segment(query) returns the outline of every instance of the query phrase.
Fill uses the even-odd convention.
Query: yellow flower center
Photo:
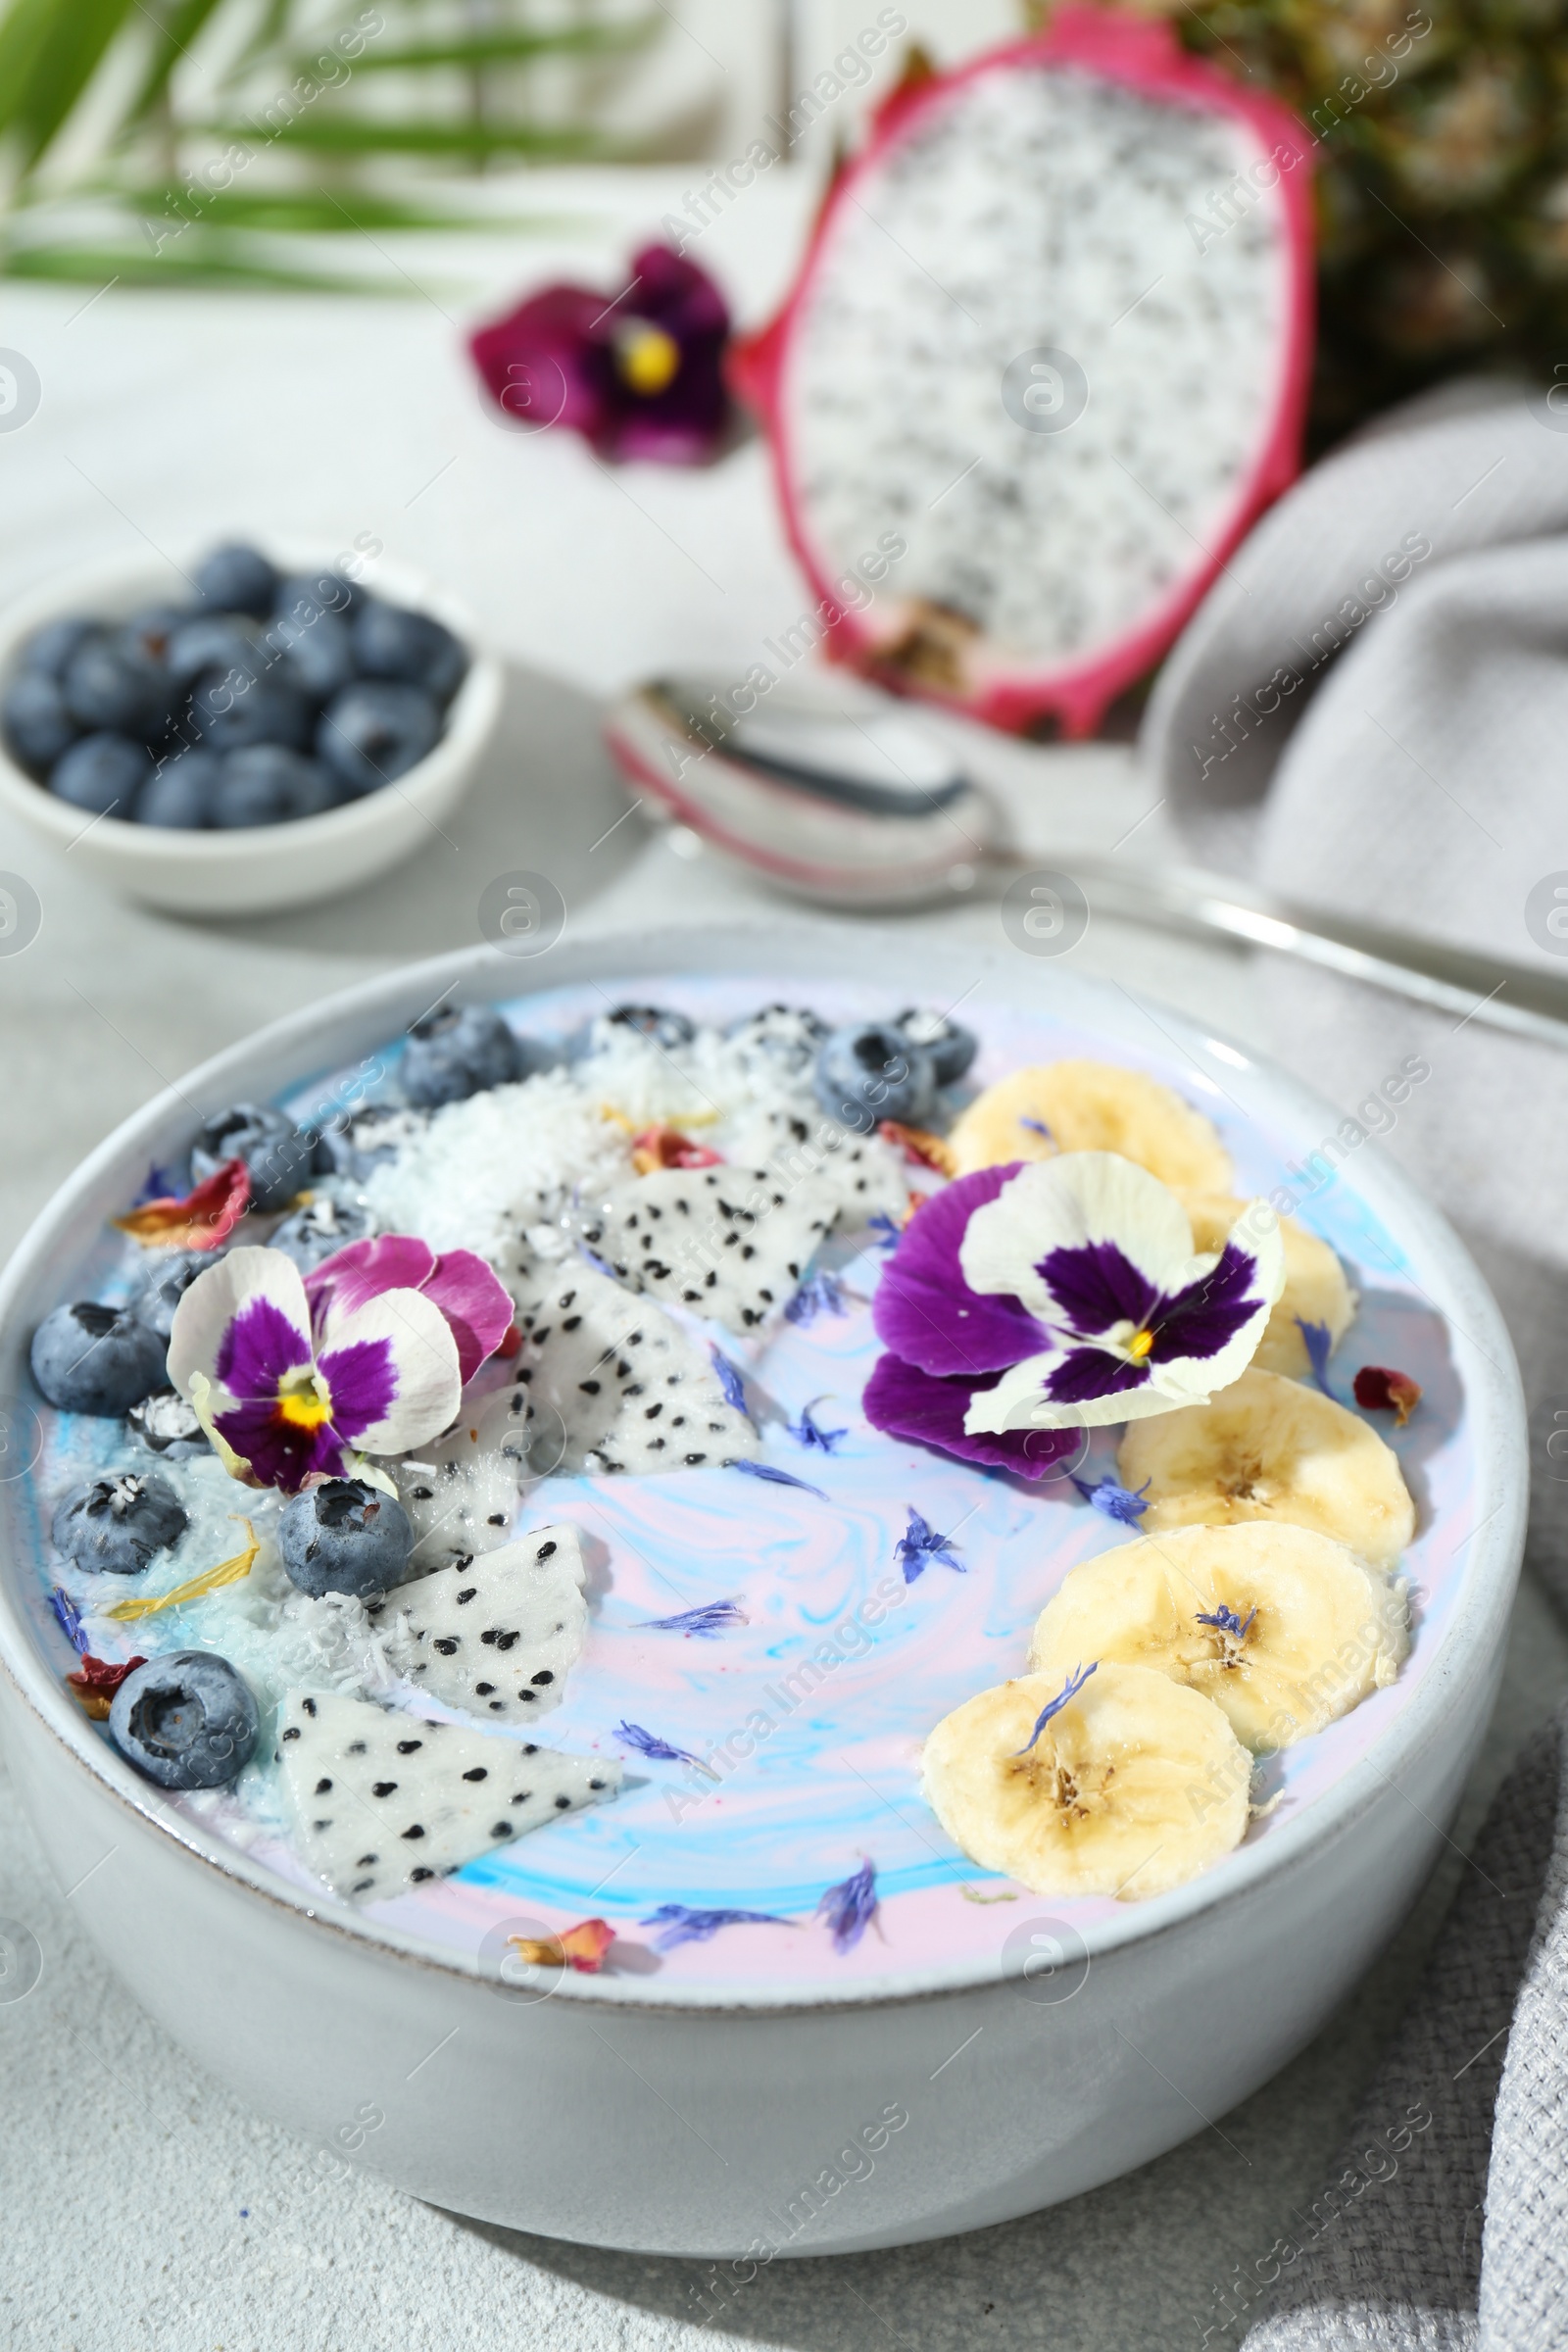
[[[622,378],[631,390],[644,397],[656,396],[667,388],[679,368],[681,356],[678,344],[665,330],[645,319],[629,318],[617,328],[614,345],[615,364]]]
[[[1133,1333],[1125,1344],[1127,1355],[1135,1362],[1143,1362],[1151,1352],[1156,1337],[1154,1330],[1146,1327]]]
[[[286,1375],[279,1385],[276,1406],[277,1418],[288,1427],[308,1431],[318,1430],[330,1419],[332,1407],[329,1391],[325,1382],[314,1368],[304,1368]]]

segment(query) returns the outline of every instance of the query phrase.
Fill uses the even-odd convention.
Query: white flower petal
[[[1034,1268],[1054,1250],[1112,1242],[1160,1292],[1175,1289],[1194,1259],[1191,1222],[1177,1196],[1147,1170],[1113,1152],[1072,1152],[1026,1167],[969,1219],[959,1254],[964,1281],[976,1292],[1016,1296],[1036,1315],[1056,1326],[1063,1321],[1058,1303]]]
[[[333,1424],[346,1444],[361,1451],[384,1455],[416,1446],[450,1426],[460,1406],[462,1390],[457,1345],[444,1315],[420,1291],[389,1289],[351,1314],[337,1318],[318,1360],[331,1393]],[[389,1347],[393,1391],[376,1420],[361,1427],[346,1417],[361,1384],[349,1367],[334,1369],[341,1356],[364,1343]]]
[[[200,1372],[212,1386],[211,1409],[216,1412],[233,1400],[218,1377],[218,1360],[225,1333],[241,1308],[262,1298],[270,1301],[301,1335],[309,1356],[311,1324],[303,1278],[297,1266],[283,1251],[255,1247],[239,1247],[198,1276],[180,1298],[173,1318],[168,1359],[169,1378],[181,1395],[192,1398],[191,1379]]]

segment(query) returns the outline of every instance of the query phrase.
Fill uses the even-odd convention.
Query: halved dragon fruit
[[[1079,736],[1160,657],[1251,521],[1297,473],[1311,350],[1310,140],[1288,111],[1182,52],[1168,24],[1077,5],[1060,10],[1046,33],[981,57],[952,74],[906,81],[881,110],[868,146],[832,186],[792,297],[771,326],[732,355],[737,387],[769,427],[779,494],[793,545],[813,585],[825,650],[899,689],[922,693],[1009,729],[1037,728],[1047,717]]]
[[[339,1696],[292,1692],[283,1700],[278,1750],[285,1802],[301,1859],[340,1894],[358,1902],[384,1900],[417,1884],[441,1877],[561,1816],[613,1794],[622,1777],[618,1761],[577,1757]]]
[[[388,1662],[425,1694],[443,1704],[509,1723],[527,1722],[555,1708],[564,1693],[565,1677],[581,1651],[587,1625],[583,1561],[577,1530],[566,1523],[536,1530],[462,1566],[449,1567],[400,1588],[389,1599],[368,1605],[367,1615],[385,1628],[383,1646]]]
[[[760,1442],[749,1416],[729,1402],[710,1353],[652,1298],[632,1295],[585,1263],[565,1261],[512,1277],[525,1342],[516,1372],[529,1399],[520,1418],[541,1469],[558,1466],[567,1473],[659,1472],[757,1458]],[[561,1458],[539,1460],[553,1441]]]
[[[811,1258],[835,1221],[838,1203],[820,1178],[809,1174],[789,1186],[767,1169],[722,1165],[698,1169],[665,1169],[615,1183],[593,1196],[578,1212],[583,1240],[632,1288],[716,1320],[742,1335],[758,1329],[794,1298]]]

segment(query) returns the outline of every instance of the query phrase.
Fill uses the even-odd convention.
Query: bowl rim
[[[493,728],[504,687],[503,663],[484,644],[479,624],[465,601],[441,582],[383,551],[371,564],[382,592],[440,620],[460,637],[468,655],[468,667],[445,714],[443,731],[423,760],[380,788],[317,814],[272,825],[220,830],[150,827],[113,815],[95,818],[57,798],[17,763],[0,741],[0,803],[60,847],[71,848],[90,829],[100,858],[121,858],[132,868],[183,871],[195,879],[245,857],[261,846],[284,860],[293,853],[342,846],[378,831],[400,802],[416,804],[459,765],[476,760]],[[93,597],[126,600],[165,589],[182,565],[172,556],[107,558],[64,571],[0,607],[0,678],[8,678],[21,643],[51,619],[76,615]],[[287,572],[337,564],[295,539],[269,542],[269,560]]]
[[[216,1108],[242,1094],[305,1084],[320,1062],[323,1025],[360,1033],[368,1052],[435,999],[493,1004],[582,982],[690,976],[821,977],[873,983],[929,984],[930,962],[913,937],[898,942],[848,924],[785,916],[760,939],[756,921],[665,926],[637,933],[594,925],[526,961],[484,945],[387,971],[247,1035],[132,1112],[81,1162],[31,1223],[0,1277],[0,1361],[25,1375],[25,1349],[16,1334],[26,1294],[57,1252],[72,1254],[71,1230],[122,1160],[156,1155],[161,1130],[187,1131],[193,1102]],[[1327,1789],[1260,1844],[1240,1847],[1178,1887],[1077,1930],[1091,1962],[1152,1943],[1254,1898],[1348,1833],[1440,1736],[1459,1701],[1494,1673],[1523,1551],[1528,1484],[1526,1404],[1511,1341],[1483,1276],[1446,1220],[1389,1156],[1358,1152],[1356,1193],[1441,1265],[1451,1348],[1476,1434],[1477,1518],[1450,1622],[1427,1670],[1396,1717]],[[385,1963],[406,1962],[471,1984],[492,1981],[470,1953],[367,1917],[326,1890],[302,1887],[180,1814],[97,1735],[46,1664],[18,1607],[20,1581],[35,1564],[19,1550],[0,1559],[0,1669],[46,1733],[117,1803],[217,1875],[300,1924],[325,1930]],[[1224,1090],[1245,1083],[1253,1097],[1240,1108],[1310,1134],[1333,1134],[1345,1115],[1271,1060],[1204,1023],[1103,980],[1052,965],[1019,972],[1017,960],[966,943],[984,989],[1010,999],[1034,993],[1041,1010],[1097,1027],[1107,1042],[1139,1050],[1131,1017],[1137,1014]],[[564,1976],[549,1996],[633,2014],[800,2016],[889,2006],[998,1987],[1013,1975],[992,1955],[895,1970],[843,1984],[672,1984]],[[294,1070],[272,1081],[249,1075],[263,1061]]]

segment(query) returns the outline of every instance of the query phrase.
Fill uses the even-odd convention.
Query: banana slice
[[[1057,1684],[1082,1656],[1156,1669],[1211,1699],[1225,1713],[1238,1739],[1255,1752],[1271,1752],[1317,1732],[1396,1678],[1409,1647],[1406,1613],[1399,1586],[1322,1534],[1297,1526],[1256,1522],[1233,1526],[1193,1527],[1141,1538],[1088,1561],[1070,1573],[1036,1624],[1030,1657],[1032,1671]]]
[[[1149,1509],[1141,1524],[1146,1535],[1180,1527],[1269,1520],[1309,1528],[1336,1539],[1374,1566],[1389,1566],[1406,1546],[1414,1533],[1414,1507],[1394,1452],[1367,1424],[1321,1393],[1283,1376],[1250,1368],[1204,1405],[1190,1406],[1130,1424],[1118,1452],[1118,1479],[1130,1491],[1148,1490]]]
[[[979,1693],[941,1721],[925,1742],[925,1792],[943,1827],[968,1857],[1042,1894],[1147,1897],[1179,1886],[1238,1843],[1248,1827],[1251,1760],[1214,1702],[1148,1667],[1109,1662],[1096,1666],[1076,1690],[1058,1675],[1029,1675]]]
[[[1232,1179],[1231,1162],[1212,1124],[1168,1088],[1141,1072],[1085,1058],[1020,1069],[985,1091],[962,1113],[948,1139],[959,1176],[1007,1161],[1045,1159],[1063,1152],[1108,1151],[1133,1160],[1178,1191],[1205,1194],[1228,1193]]]
[[[1301,1379],[1308,1377],[1312,1367],[1299,1326],[1300,1321],[1327,1326],[1331,1349],[1339,1345],[1354,1316],[1358,1302],[1337,1254],[1324,1241],[1289,1217],[1279,1220],[1286,1271],[1286,1287],[1270,1317],[1252,1361],[1254,1367]],[[1197,1251],[1218,1250],[1247,1204],[1227,1195],[1193,1194],[1182,1197],[1194,1228],[1194,1247]]]

